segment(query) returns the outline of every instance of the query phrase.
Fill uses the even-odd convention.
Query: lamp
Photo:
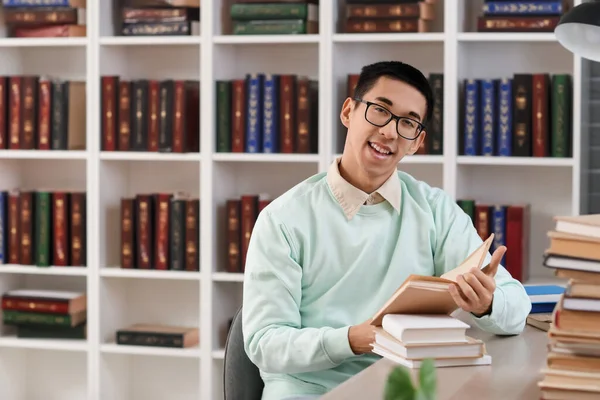
[[[554,31],[556,37],[560,44],[568,50],[581,57],[594,61],[600,61],[600,2],[589,2],[578,5],[563,15]]]

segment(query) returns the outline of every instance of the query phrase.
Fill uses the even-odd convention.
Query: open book
[[[373,317],[371,324],[377,326],[381,326],[383,316],[387,314],[450,314],[458,308],[448,290],[451,284],[456,284],[456,278],[460,275],[467,272],[474,267],[481,269],[483,263],[492,243],[494,236],[493,232],[489,237],[456,268],[447,272],[440,277],[416,275],[410,275],[378,312]],[[487,265],[482,269],[484,273],[491,274]]]

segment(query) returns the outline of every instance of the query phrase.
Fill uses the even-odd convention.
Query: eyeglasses
[[[365,112],[365,119],[374,126],[382,127],[387,125],[392,119],[396,121],[396,130],[398,135],[408,140],[415,140],[425,128],[419,121],[406,117],[402,117],[395,115],[386,108],[378,104],[354,97],[354,100],[367,104]]]

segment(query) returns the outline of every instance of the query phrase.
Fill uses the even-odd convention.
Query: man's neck
[[[342,156],[342,157],[338,166],[340,175],[353,186],[369,194],[375,192],[388,178],[392,174],[376,176],[370,176],[361,171],[356,164],[349,161]]]

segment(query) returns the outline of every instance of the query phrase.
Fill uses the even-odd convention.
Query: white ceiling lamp
[[[578,5],[563,15],[554,31],[557,39],[561,45],[571,52],[581,57],[594,61],[600,61],[600,2],[589,2]]]

